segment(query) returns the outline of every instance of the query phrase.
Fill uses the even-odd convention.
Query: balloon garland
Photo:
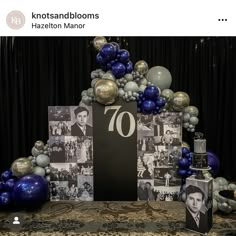
[[[96,61],[100,68],[91,72],[91,87],[87,90],[82,91],[81,95],[83,104],[90,105],[96,101],[104,105],[109,105],[115,102],[119,97],[128,102],[136,101],[138,112],[146,114],[160,114],[161,112],[170,111],[183,112],[183,127],[189,132],[195,132],[195,127],[198,123],[198,109],[194,106],[190,106],[190,96],[185,92],[181,91],[175,92],[170,89],[172,78],[170,71],[166,68],[162,66],[156,66],[149,68],[147,61],[141,60],[137,61],[134,66],[130,58],[130,54],[128,50],[120,48],[119,44],[115,42],[109,42],[103,37],[95,37],[93,41],[93,46],[98,52],[96,56]]]
[[[13,206],[19,207],[30,208],[37,208],[48,199],[48,194],[49,190],[48,185],[48,181],[50,181],[50,166],[49,149],[47,143],[46,145],[41,141],[36,141],[31,151],[32,155],[27,158],[23,157],[17,159],[11,164],[11,169],[5,171],[1,174],[0,189],[0,208],[5,208]]]

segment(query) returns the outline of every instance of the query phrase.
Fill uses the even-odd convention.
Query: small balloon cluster
[[[161,113],[162,109],[165,105],[166,102],[164,97],[159,96],[160,92],[157,87],[156,87],[152,85],[151,86],[147,86],[143,92],[140,91],[139,93],[137,105],[138,105],[138,112],[146,114],[156,114]]]
[[[36,141],[31,151],[32,156],[28,157],[29,160],[31,160],[33,168],[33,170],[32,172],[37,175],[39,175],[43,177],[48,181],[50,181],[50,166],[49,149],[48,144],[44,144],[44,142],[40,140],[39,140],[37,141]]]
[[[184,108],[183,113],[183,127],[188,130],[187,131],[191,132],[195,132],[195,127],[198,123],[199,121],[197,115],[198,117],[199,112],[197,108],[198,107],[192,106],[186,106],[188,107]]]
[[[49,166],[50,160],[48,156],[48,145],[44,145],[43,141],[36,141],[31,151],[33,156],[17,158],[11,165],[11,169],[5,171],[1,174],[0,189],[0,208],[3,207],[7,208],[12,206],[28,208],[37,207],[44,203],[48,198],[48,192],[49,190],[47,181],[50,181],[50,176],[46,176],[46,179],[44,178],[46,174],[49,174],[50,172]]]
[[[177,170],[178,175],[182,177],[182,179],[184,179],[192,175],[193,173],[194,172],[190,169],[191,163],[192,165],[192,160],[193,154],[194,153],[190,152],[190,149],[186,147],[182,147],[182,158],[178,160],[177,164],[178,166],[178,172]]]
[[[133,65],[131,61],[130,60],[130,55],[128,51],[124,49],[120,49],[119,45],[114,42],[110,42],[112,43],[107,43],[102,46],[97,55],[96,58],[97,63],[101,66],[102,70],[106,72],[107,71],[111,70],[113,75],[118,79],[122,77],[127,73],[131,73],[133,69]]]

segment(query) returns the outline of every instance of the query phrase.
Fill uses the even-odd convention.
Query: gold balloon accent
[[[98,102],[105,105],[113,104],[116,100],[118,95],[118,87],[115,81],[105,79],[101,79],[97,81],[94,86],[94,94],[97,102]]]
[[[39,140],[35,142],[34,147],[39,150],[43,150],[44,146],[44,142],[40,140]]]
[[[182,147],[185,147],[189,149],[190,151],[190,145],[186,142],[182,141]]]
[[[103,45],[107,43],[107,41],[105,37],[99,36],[97,37],[95,37],[93,41],[93,45],[96,50],[100,50],[103,46]]]
[[[149,68],[147,62],[143,60],[141,60],[137,62],[136,63],[134,67],[134,70],[138,72],[143,75],[147,73]]]
[[[183,111],[184,108],[188,106],[189,106],[190,100],[190,99],[187,93],[180,91],[175,93],[174,93],[173,97],[171,101],[172,106],[175,111]]]
[[[29,158],[19,158],[14,161],[11,166],[11,170],[12,170],[14,176],[20,177],[31,173],[33,172],[33,168],[31,160],[27,159]]]

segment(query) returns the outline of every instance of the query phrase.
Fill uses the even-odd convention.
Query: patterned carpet
[[[184,229],[185,211],[183,202],[48,202],[40,210],[32,212],[19,212],[13,214],[22,214],[23,218],[20,228],[14,229],[9,224],[9,220],[12,215],[10,212],[0,212],[0,236],[11,235],[24,236],[28,235],[33,236],[39,236],[43,235],[52,236],[60,236],[64,235],[69,236],[112,236],[110,235],[123,236],[127,235],[136,236],[151,236],[158,235],[167,236],[171,235],[180,236],[188,236],[186,235],[196,236],[200,234],[193,233]],[[232,214],[227,216],[219,215],[214,215],[214,225],[208,236],[214,236],[222,235],[227,236],[232,236],[236,235],[236,214]]]

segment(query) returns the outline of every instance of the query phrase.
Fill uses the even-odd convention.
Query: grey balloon
[[[31,154],[35,157],[36,157],[41,154],[40,150],[39,150],[34,147],[33,147],[31,151]]]
[[[87,95],[90,97],[93,97],[94,96],[93,92],[93,88],[89,88],[87,91]]]
[[[183,117],[184,122],[188,122],[190,118],[190,114],[189,113],[185,113]]]
[[[199,121],[197,117],[193,116],[189,119],[189,123],[193,125],[197,125]]]
[[[96,83],[99,79],[97,77],[95,80],[94,78],[91,82],[91,87],[93,88]],[[87,94],[88,93],[84,94],[87,95]]]
[[[218,204],[216,200],[214,198],[213,201],[213,213],[215,213],[218,209]]]
[[[184,110],[185,113],[189,113],[191,115],[189,116],[193,116],[197,117],[199,113],[198,108],[194,106],[187,106]]]
[[[112,80],[115,81],[116,80],[113,74],[109,72],[106,72],[102,77],[102,79]]]
[[[128,81],[132,81],[133,79],[133,75],[129,73],[125,75],[124,78]]]
[[[44,168],[37,166],[33,168],[33,173],[37,175],[44,176],[45,176],[45,172]]]
[[[50,159],[47,155],[41,154],[37,156],[36,161],[37,165],[41,167],[45,167],[49,165],[50,163]]]
[[[139,91],[144,92],[144,90],[145,90],[147,86],[144,85],[140,85],[139,88],[138,92]]]
[[[146,76],[147,80],[154,84],[156,86],[160,88],[162,90],[171,88],[170,87],[172,82],[172,78],[171,74],[168,69],[164,68],[166,67],[158,66],[154,66],[156,67],[153,67],[148,71]]]
[[[129,91],[134,92],[138,92],[139,88],[136,82],[132,81],[129,81],[124,87],[124,91],[128,92]]]

